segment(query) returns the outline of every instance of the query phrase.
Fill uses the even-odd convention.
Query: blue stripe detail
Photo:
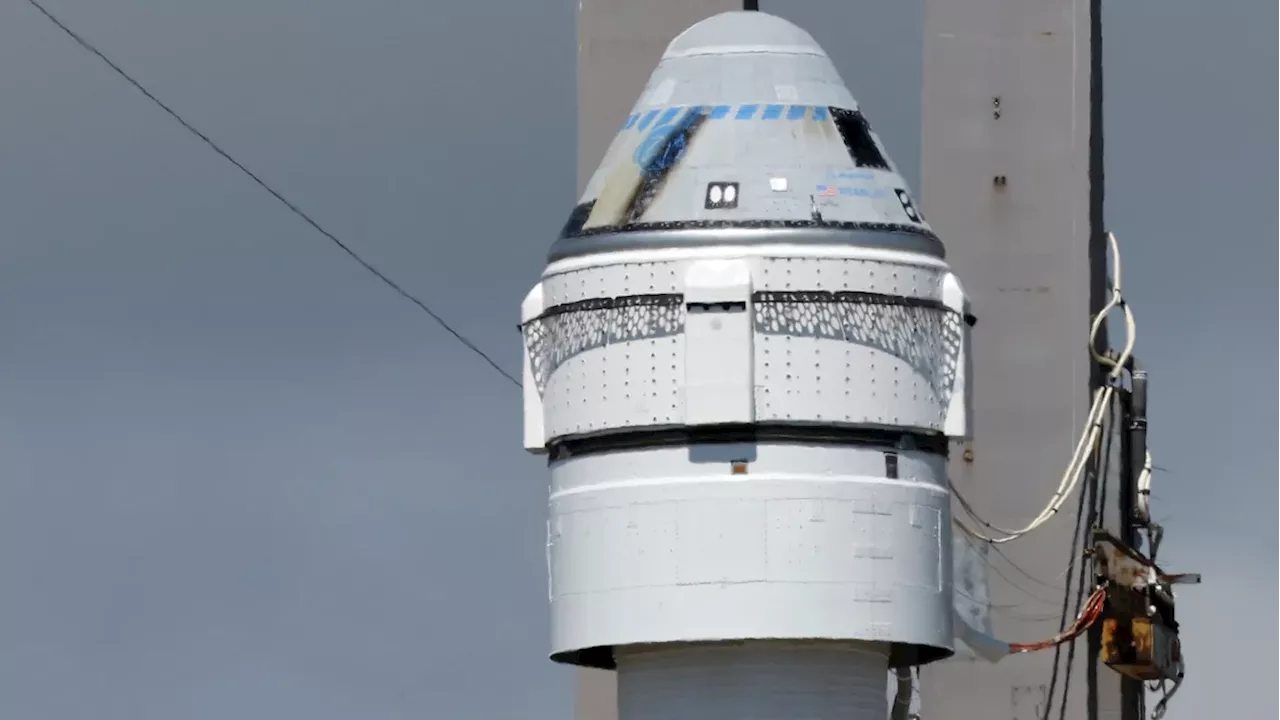
[[[745,104],[738,106],[725,105],[709,106],[680,106],[652,109],[642,113],[633,113],[626,119],[623,129],[638,131],[652,130],[672,125],[678,117],[690,118],[700,115],[713,120],[719,120],[731,117],[736,120],[774,120],[784,118],[791,121],[810,119],[819,122],[825,122],[830,118],[829,107],[823,106],[769,104]]]
[[[637,126],[637,129],[643,131],[653,120],[657,115],[659,111],[655,109],[645,114]]]
[[[666,170],[676,164],[687,148],[689,139],[687,131],[700,117],[699,107],[690,112],[686,113],[677,124],[669,126],[658,125],[641,146],[646,146],[642,172],[647,177],[653,177],[661,174]]]

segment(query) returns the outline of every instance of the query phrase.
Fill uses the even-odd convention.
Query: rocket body
[[[952,654],[952,562],[946,460],[949,441],[968,435],[968,311],[963,290],[945,262],[945,252],[878,137],[821,48],[802,29],[762,12],[734,12],[701,21],[673,40],[551,249],[548,267],[523,304],[525,447],[547,455],[552,476],[547,541],[553,660],[619,671],[620,718],[741,717],[748,707],[758,716],[848,717],[859,706],[871,717],[883,710],[886,667],[926,663]]]

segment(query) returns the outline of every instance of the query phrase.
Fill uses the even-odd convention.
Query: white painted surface
[[[538,453],[545,452],[546,439],[544,425],[544,413],[541,394],[536,383],[531,355],[523,352],[522,369],[523,437],[524,448],[528,451]],[[541,282],[530,290],[521,306],[521,323],[526,323],[541,315],[544,310],[543,297],[543,287]]]
[[[751,306],[752,284],[749,264],[743,259],[702,260],[691,264],[686,272],[684,302],[687,315],[685,323],[685,424],[689,426],[753,422],[755,418],[754,401],[754,333]]]
[[[554,341],[566,347],[593,346],[584,352],[566,351],[541,386],[544,439],[616,429],[692,425],[716,422],[810,422],[901,427],[941,433],[951,417],[950,435],[967,433],[967,375],[963,372],[969,327],[958,321],[968,302],[943,262],[925,256],[855,247],[789,248],[765,245],[720,247],[603,253],[550,266],[542,280],[543,305],[549,308],[582,301],[650,294],[686,295],[677,308],[636,307],[604,319],[603,312],[580,322],[572,315],[557,321],[561,334],[595,334],[604,340],[565,336]],[[798,303],[770,310],[766,317],[750,298],[751,292],[815,291],[866,293],[947,305],[953,315],[945,327],[921,323],[921,311]],[[718,318],[724,339],[690,346],[688,304],[701,289],[688,285],[690,271],[729,262],[742,274],[733,298],[748,305],[744,314],[699,315],[694,324],[704,334]],[[722,410],[705,406],[690,414],[690,388],[730,387],[738,388],[725,396]],[[673,324],[671,329],[653,328],[642,336],[628,335],[620,325]],[[729,331],[746,332],[751,334],[729,342]],[[697,386],[688,382],[691,368],[702,379]],[[733,395],[750,387],[752,398]],[[781,320],[791,329],[769,327]],[[844,329],[822,331],[834,323]]]
[[[899,452],[898,479],[887,479],[884,451],[878,448],[759,443],[653,448],[571,458],[553,463],[549,537],[553,653],[563,653],[597,646],[751,638],[816,638],[899,642],[951,648],[952,592],[949,498],[939,455]],[[745,461],[745,473],[735,474],[733,462]]]

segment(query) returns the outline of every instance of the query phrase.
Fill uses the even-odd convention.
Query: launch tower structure
[[[947,234],[949,262],[963,274],[981,322],[974,330],[975,437],[965,452],[952,453],[949,474],[957,489],[995,523],[1014,523],[1035,516],[1079,436],[1093,388],[1103,381],[1083,336],[1089,320],[1107,301],[1108,258],[1104,222],[1101,1],[924,0],[921,200],[931,219]],[[982,624],[1002,637],[1049,637],[1070,620],[1094,580],[1082,554],[1090,521],[1134,544],[1130,513],[1136,492],[1119,456],[1126,424],[1109,415],[1105,428],[1112,454],[1089,469],[1097,490],[1088,507],[1074,498],[1051,522],[1010,544],[988,547],[955,533],[956,587],[982,587],[979,603],[957,593],[957,605],[983,615]],[[1142,717],[1142,684],[1101,666],[1099,627],[1075,646],[1027,656],[995,666],[959,658],[921,670],[920,700],[925,720],[943,711],[956,720],[996,717],[1137,720]]]

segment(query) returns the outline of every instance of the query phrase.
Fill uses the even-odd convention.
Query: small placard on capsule
[[[735,182],[713,182],[708,184],[705,199],[705,209],[716,209],[737,208],[739,184]]]

